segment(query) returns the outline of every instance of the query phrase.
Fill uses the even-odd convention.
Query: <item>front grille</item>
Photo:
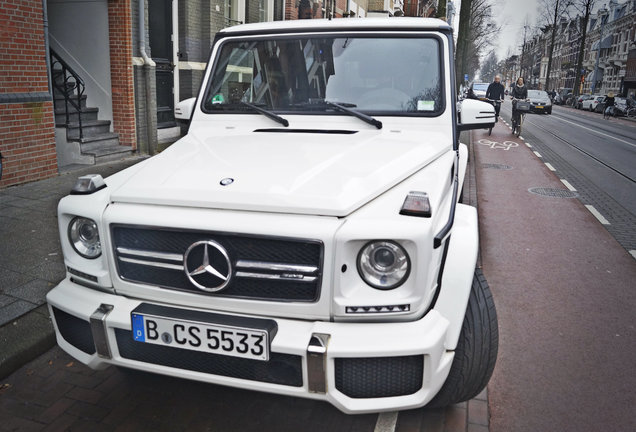
[[[352,398],[372,398],[391,397],[409,395],[417,392],[422,387],[423,373],[423,355],[413,356],[366,358],[335,358],[335,367],[336,388],[344,394]]]
[[[323,247],[321,242],[310,240],[295,240],[206,232],[186,231],[113,225],[111,231],[119,276],[124,280],[205,295],[279,301],[314,301],[318,299],[321,279]],[[194,285],[184,270],[184,256],[191,246],[200,241],[210,241],[221,246],[226,251],[231,267],[229,283],[219,291],[209,292]],[[203,247],[189,254],[189,272],[203,261]],[[214,276],[204,273],[196,276],[197,282],[205,287],[215,286]],[[212,266],[222,271],[228,271],[227,263],[218,262]]]
[[[65,312],[57,308],[53,307],[54,318],[61,336],[69,343],[78,349],[88,354],[94,354],[96,351],[92,334],[89,322],[83,320]]]
[[[219,355],[133,341],[132,332],[120,329],[115,329],[117,343],[120,354],[123,358],[175,368],[222,376],[289,386],[298,387],[303,386],[301,356],[277,353],[270,353],[270,361],[263,361]]]

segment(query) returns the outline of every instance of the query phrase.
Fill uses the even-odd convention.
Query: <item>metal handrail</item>
[[[65,124],[68,128],[70,124],[70,119],[69,104],[77,110],[79,127],[79,139],[83,139],[82,117],[81,100],[85,90],[85,83],[79,75],[52,49],[50,49],[51,69],[51,75],[52,86],[64,96],[65,104]],[[61,72],[63,77],[63,81],[60,85],[55,78],[55,72]]]

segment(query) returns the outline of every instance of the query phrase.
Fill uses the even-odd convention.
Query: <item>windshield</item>
[[[247,102],[265,109],[281,112],[301,112],[334,109],[327,104],[315,103],[322,101],[335,102],[359,111],[380,112],[395,115],[402,113],[437,115],[443,110],[442,78],[439,42],[435,37],[354,37],[260,38],[256,40],[232,40],[224,43],[216,60],[203,104],[204,112],[241,111],[242,102]]]
[[[549,97],[547,93],[548,92],[537,90],[528,90],[528,97],[531,98],[541,98],[546,99]]]
[[[488,88],[489,84],[487,83],[477,83],[473,84],[473,91],[481,91],[486,92]]]

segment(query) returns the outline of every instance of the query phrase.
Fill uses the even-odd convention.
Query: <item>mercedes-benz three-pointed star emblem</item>
[[[192,244],[187,250],[184,256],[184,269],[187,276],[191,283],[201,290],[208,292],[216,292],[225,288],[230,281],[232,272],[230,260],[226,250],[218,243],[212,240],[204,240]]]

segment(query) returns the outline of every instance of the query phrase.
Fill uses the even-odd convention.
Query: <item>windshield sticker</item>
[[[224,98],[223,94],[218,94],[213,97],[212,102],[214,104],[220,104],[224,103]]]
[[[418,100],[417,105],[417,110],[420,111],[434,111],[435,107],[435,103],[434,101],[426,100]]]

